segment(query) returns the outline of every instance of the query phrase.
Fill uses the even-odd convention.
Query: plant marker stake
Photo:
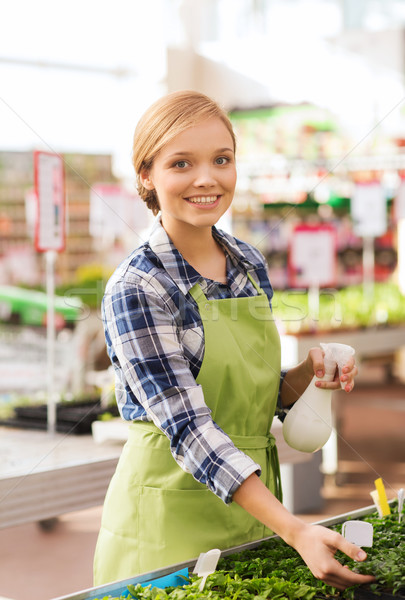
[[[402,519],[402,514],[404,499],[404,489],[402,488],[401,487],[398,491],[398,522],[400,523]]]
[[[358,520],[351,520],[343,523],[342,528],[342,535],[351,542],[361,547],[372,547],[373,543],[373,525],[367,522]]]
[[[197,561],[193,572],[197,574],[198,577],[203,577],[199,587],[199,592],[203,591],[208,575],[214,573],[221,553],[220,549],[212,549],[205,553],[201,553]]]
[[[378,491],[376,490],[374,490],[370,492],[370,494],[376,507],[378,514],[380,518],[383,516],[382,510],[379,502]]]
[[[388,504],[387,498],[384,485],[382,479],[383,478],[379,478],[374,481],[377,490],[379,499],[379,503],[381,507],[382,514],[383,516],[387,516],[391,514],[391,512],[390,508]]]

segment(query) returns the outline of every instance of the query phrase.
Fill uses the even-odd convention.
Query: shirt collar
[[[203,278],[183,257],[174,245],[161,223],[160,214],[156,219],[152,227],[149,238],[149,245],[151,249],[161,262],[164,268],[183,294],[187,294],[190,289],[199,281]],[[213,236],[224,248],[236,268],[241,265],[244,272],[244,278],[248,277],[246,272],[257,268],[257,265],[248,260],[239,248],[235,239],[230,235],[213,227]]]
[[[235,265],[242,264],[245,270],[249,271],[253,269],[257,269],[257,265],[253,262],[249,260],[243,252],[238,245],[237,240],[231,235],[221,230],[219,230],[215,227],[213,227],[213,235],[216,240],[223,246],[230,256],[231,259]]]

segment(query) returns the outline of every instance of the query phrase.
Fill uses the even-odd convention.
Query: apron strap
[[[200,300],[203,301],[208,301],[203,291],[202,290],[201,286],[198,282],[194,284],[194,285],[189,291],[190,294],[196,302],[198,304]]]
[[[251,275],[250,271],[248,271],[247,274],[247,276],[251,283],[258,293],[258,295],[262,295],[265,294],[265,293],[260,286]]]

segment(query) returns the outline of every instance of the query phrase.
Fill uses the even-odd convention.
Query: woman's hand
[[[324,353],[320,347],[314,347],[308,351],[307,358],[296,366],[289,369],[284,379],[281,389],[281,399],[283,407],[289,407],[302,395],[314,376],[319,377],[323,377],[325,373],[324,360]],[[351,356],[347,361],[342,370],[342,374],[339,378],[339,372],[337,367],[333,381],[324,381],[320,380],[316,381],[315,385],[320,388],[335,390],[341,389],[341,382],[344,383],[344,391],[349,392],[354,388],[354,379],[358,372],[354,356]]]
[[[322,580],[326,583],[339,589],[344,589],[352,585],[368,583],[374,580],[375,577],[357,574],[340,564],[334,557],[338,549],[354,560],[363,561],[366,557],[366,553],[359,547],[351,543],[338,533],[319,525],[312,525],[303,521],[296,516],[291,514],[275,497],[255,473],[246,479],[233,495],[233,500],[250,514],[272,530],[299,553],[315,577]]]
[[[296,538],[292,544],[299,553],[315,577],[336,588],[342,590],[353,585],[357,585],[374,582],[374,576],[357,574],[341,564],[333,557],[338,549],[354,560],[360,561],[364,561],[367,556],[364,550],[348,541],[342,536],[339,533],[318,525],[305,524],[304,527],[299,529],[296,533]]]
[[[358,373],[358,369],[356,365],[354,356],[351,356],[343,367],[341,376],[339,378],[339,372],[337,367],[336,370],[334,380],[329,382],[325,381],[316,381],[316,386],[321,388],[330,389],[341,389],[341,382],[344,383],[344,390],[348,392],[352,391],[354,384],[354,379]],[[323,358],[324,354],[321,348],[315,347],[310,350],[304,364],[308,373],[313,377],[314,373],[318,377],[323,377],[325,372]]]

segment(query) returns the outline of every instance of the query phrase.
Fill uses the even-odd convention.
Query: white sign
[[[89,225],[90,233],[93,237],[105,238],[113,240],[121,235],[123,231],[125,223],[126,202],[127,196],[122,188],[119,184],[93,184],[90,193],[90,221]]]
[[[351,199],[351,214],[353,222],[353,230],[355,234],[361,237],[377,237],[383,235],[387,229],[387,203],[383,187],[379,182],[369,182],[365,183],[360,183],[356,184],[354,193]]]
[[[36,285],[41,282],[41,275],[39,271],[34,248],[28,245],[26,246],[18,246],[9,248],[4,255],[4,266],[6,267],[8,275],[7,282],[18,285],[19,284]]]
[[[317,225],[313,227],[304,225],[300,225],[294,230],[290,245],[289,264],[290,284],[295,287],[321,287],[334,286],[336,281],[336,235],[334,230],[328,226]]]
[[[37,218],[35,232],[35,245],[38,252],[52,251],[63,251],[65,244],[65,208],[64,175],[63,161],[61,157],[55,154],[38,151],[34,153],[34,163],[35,189],[38,203]]]
[[[29,328],[17,326],[12,328],[8,325],[0,325],[0,394],[10,393],[26,394],[36,392],[44,392],[47,384],[47,350],[45,333],[42,329]],[[56,353],[55,388],[58,393],[62,393],[69,389],[72,379],[79,366],[80,358],[77,349],[77,339],[72,331],[64,329],[57,337],[55,349]]]
[[[148,220],[149,212],[144,203],[138,196],[132,194],[119,184],[111,183],[96,183],[92,185],[90,196],[90,220],[89,229],[90,233],[93,237],[101,239],[104,244],[112,246],[115,240],[123,237],[129,233],[133,238],[133,234],[141,231],[148,226]]]

